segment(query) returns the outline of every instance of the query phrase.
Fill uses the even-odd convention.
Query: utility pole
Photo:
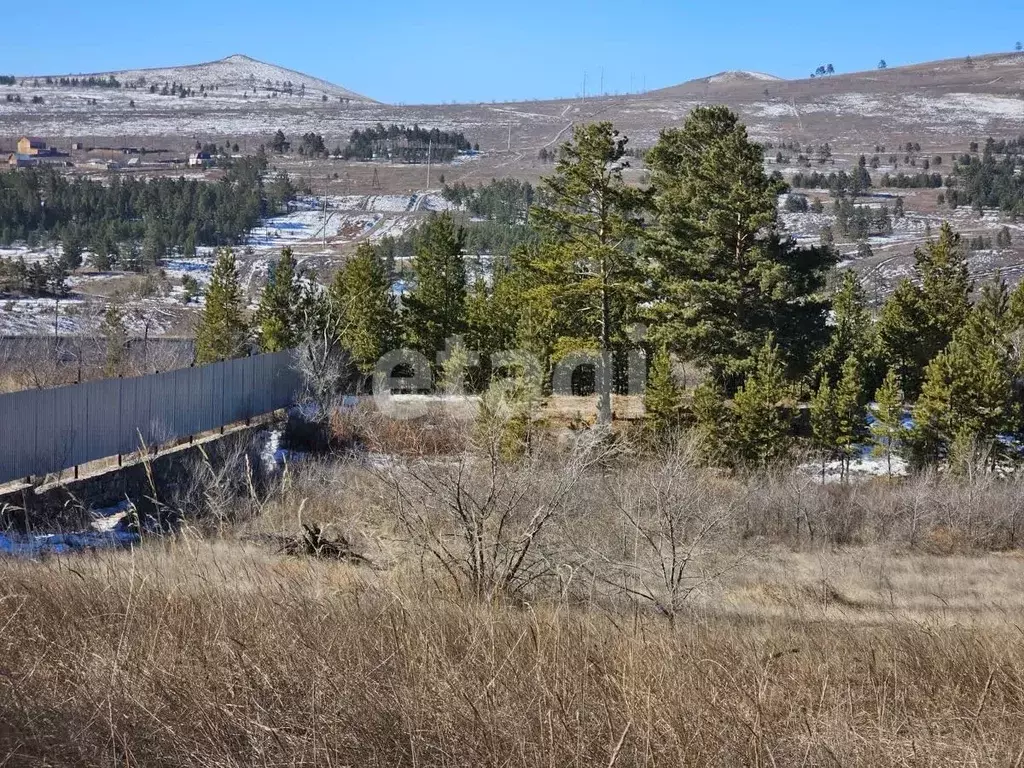
[[[507,150],[511,153],[511,141],[512,125],[511,120],[508,125],[508,133]]]
[[[428,141],[427,174],[426,187],[429,191],[430,187],[431,166],[432,152],[432,137]]]
[[[55,297],[54,333],[54,359],[55,365],[59,360],[59,297]]]
[[[583,78],[583,91],[582,96],[583,100],[586,100],[587,88],[587,74],[585,70]]]

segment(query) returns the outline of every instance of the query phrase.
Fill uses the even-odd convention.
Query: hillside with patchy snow
[[[280,93],[287,89],[294,93],[302,92],[306,97],[319,98],[323,96],[336,100],[342,98],[359,103],[376,103],[374,100],[332,83],[297,71],[262,62],[242,54],[236,54],[217,61],[174,67],[137,69],[98,73],[18,76],[20,82],[46,82],[47,78],[58,81],[64,78],[87,79],[91,77],[105,79],[112,76],[124,86],[148,88],[154,85],[159,88],[175,83],[197,91],[202,88],[213,93],[257,95],[264,91]]]

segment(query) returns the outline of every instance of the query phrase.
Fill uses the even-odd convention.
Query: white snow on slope
[[[710,83],[726,83],[745,80],[776,81],[780,81],[784,79],[770,74],[755,71],[741,70],[720,72],[705,79]]]

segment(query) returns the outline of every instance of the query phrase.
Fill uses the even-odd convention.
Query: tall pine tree
[[[271,265],[267,282],[260,296],[255,319],[261,347],[264,352],[273,352],[294,348],[301,340],[301,304],[303,291],[292,250],[286,247],[281,252],[280,259]]]
[[[236,262],[233,252],[229,249],[222,249],[218,255],[205,296],[205,304],[196,335],[196,362],[202,364],[246,355],[248,342],[248,328],[244,314],[244,300],[238,277]]]
[[[1018,405],[1014,396],[1014,363],[1007,335],[1009,327],[1009,294],[1004,282],[987,287],[980,302],[970,313],[965,324],[954,333],[952,342],[928,364],[920,396],[913,410],[914,424],[909,440],[917,466],[930,464],[949,456],[954,443],[964,449],[969,446],[974,455],[959,459],[972,463],[980,459],[996,461],[1002,448],[997,435],[1016,427],[1018,419]]]
[[[406,337],[411,346],[426,356],[433,364],[437,354],[445,349],[447,339],[464,333],[466,329],[466,298],[467,276],[463,257],[464,233],[450,213],[442,213],[431,218],[420,230],[415,241],[413,267],[415,274],[415,284],[410,294],[404,298],[404,321]]]
[[[330,301],[339,316],[339,342],[363,376],[371,374],[380,357],[398,346],[400,339],[400,327],[396,300],[386,266],[370,244],[362,244],[336,275],[329,290]]]
[[[817,378],[826,377],[832,382],[838,382],[846,360],[853,356],[859,361],[865,373],[869,373],[873,343],[873,327],[863,288],[855,272],[848,270],[843,273],[842,282],[833,297],[829,340],[819,355],[816,367]]]
[[[550,353],[555,358],[584,350],[604,355],[604,376],[597,376],[599,422],[611,422],[612,363],[611,354],[625,342],[625,326],[635,312],[640,294],[641,277],[634,243],[640,231],[641,192],[624,184],[622,172],[626,166],[625,151],[628,140],[606,122],[574,127],[573,138],[563,146],[553,175],[544,179],[538,192],[539,203],[531,211],[531,220],[541,236],[541,244],[531,252],[527,264],[530,287],[525,297],[536,320],[548,319]]]
[[[830,248],[797,248],[780,231],[777,208],[780,185],[764,173],[762,147],[752,142],[734,113],[721,106],[695,108],[682,128],[664,130],[646,160],[652,171],[652,224],[645,249],[653,291],[650,307],[654,338],[685,358],[703,365],[730,390],[739,386],[770,331],[789,362],[803,373],[823,340],[827,304],[819,294],[835,258]]]
[[[959,234],[955,233],[948,223],[943,223],[938,240],[933,240],[915,251],[915,274],[920,280],[920,287],[907,278],[901,281],[883,308],[877,328],[878,353],[885,365],[897,372],[907,397],[915,398],[920,391],[926,365],[949,344],[955,331],[962,326],[970,311],[970,295],[972,287]]]

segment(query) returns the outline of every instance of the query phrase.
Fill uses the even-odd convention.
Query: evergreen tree
[[[826,303],[817,296],[836,257],[828,247],[796,248],[779,228],[777,205],[780,183],[764,174],[761,147],[750,141],[745,128],[726,107],[696,107],[681,129],[665,129],[647,157],[653,188],[651,211],[654,219],[645,248],[653,291],[651,310],[654,338],[685,358],[704,365],[731,390],[737,387],[769,333],[773,331],[782,350],[797,370],[805,370],[824,338]]]
[[[839,438],[839,414],[837,409],[835,392],[830,383],[829,377],[825,375],[821,380],[817,389],[810,402],[810,421],[814,446],[821,453],[821,480],[824,485],[827,462],[832,456]]]
[[[885,303],[876,327],[878,355],[902,384],[906,395],[913,398],[920,389],[924,369],[929,360],[929,351],[922,342],[926,321],[919,290],[909,279],[905,278],[897,284],[895,290]]]
[[[442,213],[431,218],[423,227],[416,239],[414,260],[415,284],[411,292],[404,300],[404,318],[405,332],[410,345],[433,361],[437,353],[445,349],[447,339],[464,333],[466,326],[466,270],[463,256],[464,242],[464,231],[458,227],[450,213]]]
[[[875,394],[875,405],[870,429],[874,446],[873,453],[877,456],[885,456],[888,477],[892,475],[892,459],[895,454],[896,448],[904,433],[902,424],[903,406],[903,397],[896,371],[890,370]]]
[[[653,356],[644,397],[645,421],[652,434],[659,436],[667,435],[678,426],[682,401],[682,394],[673,374],[671,356],[663,345]]]
[[[792,399],[793,391],[788,383],[778,348],[770,334],[757,354],[750,374],[733,397],[733,425],[728,440],[732,443],[731,452],[737,464],[749,468],[774,466],[789,454],[791,425],[787,412],[788,401]]]
[[[864,441],[869,436],[866,417],[866,399],[863,384],[862,364],[856,356],[851,355],[844,363],[835,396],[840,428],[837,435],[836,449],[842,463],[844,476],[848,475],[850,462],[856,452],[856,446]]]
[[[112,378],[123,374],[127,358],[128,344],[128,333],[126,325],[124,308],[116,303],[111,303],[106,308],[101,326],[101,330],[105,343],[105,353],[104,376]]]
[[[521,314],[522,288],[520,276],[499,261],[492,265],[491,281],[487,281],[481,276],[476,279],[467,297],[467,319],[466,342],[469,348],[479,352],[481,367],[476,385],[481,391],[487,387],[492,372],[490,368],[491,358],[495,353],[515,348],[518,334]]]
[[[921,394],[913,410],[914,424],[909,440],[916,466],[923,466],[949,456],[952,446],[971,447],[972,457],[959,457],[972,463],[978,459],[990,460],[994,466],[1001,448],[998,435],[1017,425],[1018,409],[1014,394],[1014,366],[1007,337],[1009,310],[1009,295],[1005,284],[1001,282],[996,286],[987,288],[987,294],[971,313],[965,325],[957,330],[947,348],[937,355],[927,367]]]
[[[84,245],[81,235],[77,229],[78,228],[70,227],[63,231],[60,239],[61,251],[61,261],[65,269],[70,272],[75,270],[82,266]]]
[[[827,376],[822,381],[811,402],[811,423],[814,442],[823,455],[822,475],[824,481],[826,459],[839,459],[841,469],[841,477],[845,479],[856,444],[866,436],[866,428],[860,365],[856,357],[851,355],[843,364],[838,384],[833,388]]]
[[[236,261],[232,249],[223,249],[219,253],[211,275],[211,280],[206,292],[205,304],[196,335],[196,363],[203,364],[241,356],[247,352],[248,329],[244,315],[245,304],[238,277]]]
[[[816,372],[818,377],[826,377],[833,382],[839,382],[841,370],[847,359],[854,357],[860,362],[866,373],[872,364],[873,328],[862,285],[855,272],[848,270],[843,273],[842,283],[832,299],[832,315],[829,340],[818,357]]]
[[[329,290],[330,301],[339,317],[339,343],[348,353],[357,370],[364,376],[372,374],[379,358],[399,345],[400,327],[396,301],[386,267],[371,245],[363,243],[338,272]]]
[[[938,241],[931,241],[915,251],[915,271],[922,283],[918,288],[908,279],[902,280],[883,308],[877,330],[879,355],[888,367],[895,370],[908,397],[914,398],[920,390],[925,367],[951,340],[955,331],[963,325],[970,311],[969,297],[972,287],[959,235],[946,223],[943,223]]]
[[[695,430],[708,463],[714,466],[732,466],[733,460],[730,439],[733,435],[733,414],[726,402],[724,392],[714,380],[709,379],[697,387],[694,392],[692,406],[695,423]]]
[[[948,223],[943,222],[938,240],[929,242],[923,248],[915,251],[915,267],[921,278],[921,301],[927,327],[924,341],[933,356],[945,347],[953,337],[954,332],[962,326],[970,313],[970,296],[973,286],[970,280],[965,252],[961,244],[961,238]]]
[[[534,304],[534,311],[547,314],[554,338],[547,340],[554,361],[566,354],[587,350],[603,355],[605,375],[597,377],[599,422],[610,423],[612,386],[611,353],[625,341],[625,327],[637,305],[640,289],[640,275],[634,245],[639,229],[642,193],[626,185],[622,177],[628,140],[606,122],[575,127],[572,139],[562,147],[553,175],[544,179],[539,190],[540,203],[531,210],[531,218],[542,239],[539,247],[529,253],[530,288],[525,298]]]
[[[301,276],[296,269],[296,264],[291,248],[284,247],[281,252],[279,260],[270,267],[267,281],[260,295],[255,318],[256,328],[261,348],[265,352],[275,352],[293,348],[299,343],[301,336],[301,301],[303,294]]]

